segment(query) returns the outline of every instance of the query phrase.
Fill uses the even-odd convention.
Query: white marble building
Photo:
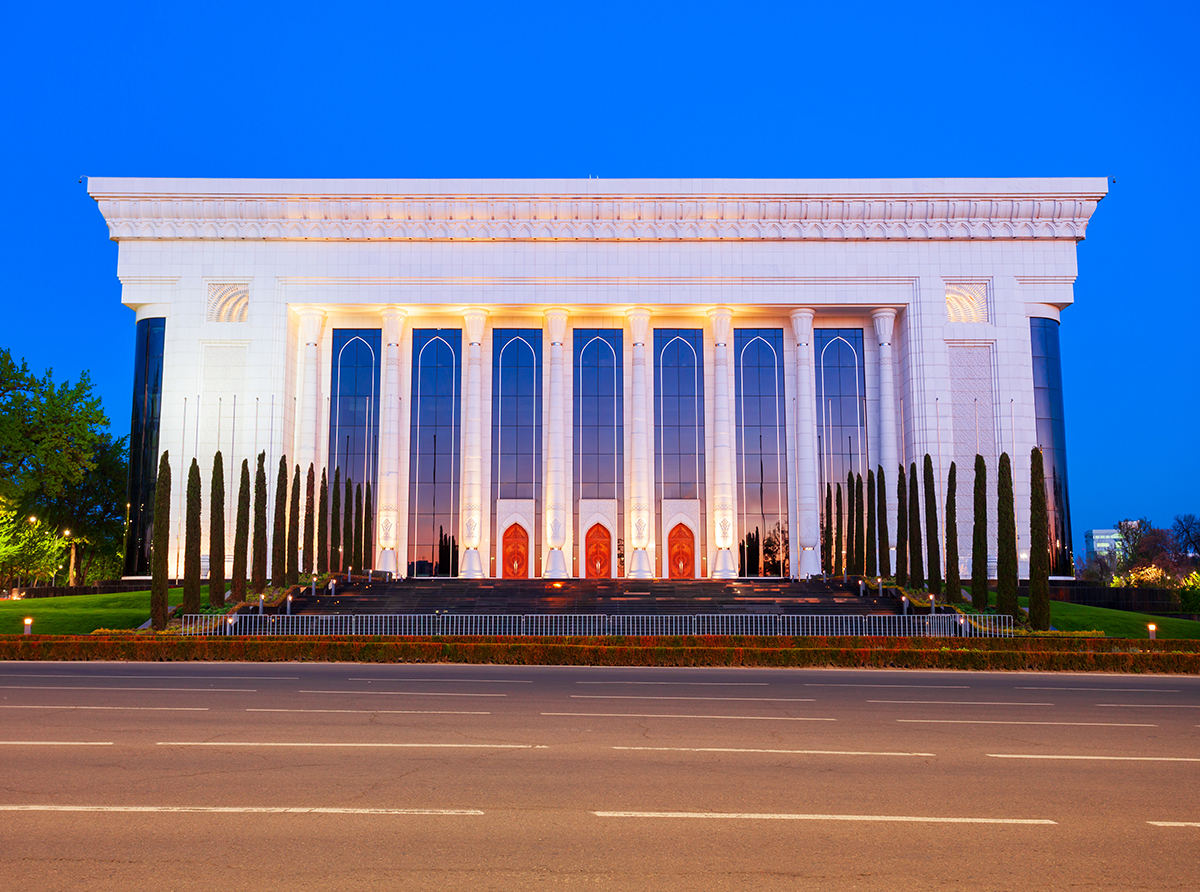
[[[207,488],[214,451],[224,452],[230,543],[240,463],[265,451],[271,500],[280,455],[303,470],[346,466],[375,487],[374,566],[404,572],[502,576],[509,543],[513,571],[530,576],[668,576],[706,576],[820,574],[824,494],[853,473],[884,467],[893,514],[897,468],[931,455],[941,493],[951,461],[957,463],[960,564],[969,573],[974,455],[986,457],[993,496],[998,454],[1013,455],[1020,555],[1028,555],[1029,448],[1044,448],[1059,551],[1070,548],[1056,322],[1073,300],[1077,244],[1107,186],[1104,178],[895,180],[238,180],[90,178],[89,189],[119,246],[118,276],[140,326],[132,457],[135,542],[127,572],[144,559],[156,455],[169,449],[177,482],[196,456]],[[182,509],[178,494],[172,512],[172,573],[182,552]]]

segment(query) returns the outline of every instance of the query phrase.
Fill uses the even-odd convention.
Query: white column
[[[309,464],[314,462],[317,454],[317,427],[319,408],[318,365],[318,347],[323,323],[326,315],[323,311],[307,308],[300,311],[301,335],[303,346],[303,374],[300,416],[298,428],[299,436],[296,446],[297,461],[305,474]]]
[[[479,549],[482,539],[484,519],[483,500],[482,435],[482,342],[487,310],[472,308],[464,312],[464,333],[466,341],[465,421],[463,433],[463,478],[461,518],[463,543],[465,549],[460,566],[460,578],[483,578],[485,573]]]
[[[819,505],[814,435],[816,420],[814,381],[813,310],[805,308],[794,311],[790,316],[797,345],[797,404],[796,423],[798,476],[797,483],[799,565],[797,575],[803,579],[821,575]]]
[[[569,418],[564,397],[566,372],[564,357],[564,346],[568,311],[557,308],[545,311],[550,345],[550,359],[548,409],[545,418],[547,430],[547,455],[544,506],[545,537],[549,550],[542,574],[547,578],[568,578],[570,572],[563,550],[571,514],[567,488],[566,427]]]
[[[879,385],[880,427],[879,431],[880,457],[879,465],[883,467],[889,483],[894,491],[899,464],[897,453],[896,404],[892,342],[896,309],[886,308],[873,311],[872,318],[879,347]]]
[[[653,565],[648,552],[653,519],[653,498],[651,476],[650,433],[651,421],[648,415],[647,376],[647,340],[649,333],[650,310],[642,308],[628,310],[632,341],[631,408],[631,430],[628,439],[630,446],[630,525],[632,549],[626,575],[630,578],[648,579],[654,576]]]
[[[386,572],[397,573],[399,565],[397,554],[400,519],[398,509],[400,490],[399,452],[401,427],[402,399],[400,388],[400,345],[407,311],[394,307],[387,307],[382,310],[384,351],[384,376],[380,402],[381,435],[379,446],[379,486],[375,541],[379,550],[375,566]]]
[[[709,575],[716,579],[729,579],[737,577],[737,563],[732,552],[736,530],[735,457],[733,450],[734,437],[731,394],[729,384],[730,356],[732,348],[732,313],[728,308],[720,307],[709,311],[715,342],[714,361],[713,464],[713,538],[718,550]]]

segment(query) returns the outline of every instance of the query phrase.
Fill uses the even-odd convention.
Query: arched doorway
[[[503,536],[502,544],[503,566],[502,578],[528,578],[528,535],[521,525],[514,523],[508,527]]]
[[[597,522],[588,530],[585,539],[586,578],[607,579],[611,577],[611,536],[607,528]]]
[[[668,538],[668,547],[669,579],[689,579],[695,577],[695,558],[694,535],[690,528],[680,522],[670,532]]]

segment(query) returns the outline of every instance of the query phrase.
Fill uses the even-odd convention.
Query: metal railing
[[[1012,637],[1013,617],[998,615],[963,616],[955,614],[907,615],[676,614],[672,615],[542,614],[435,614],[363,614],[285,615],[236,614],[232,616],[184,615],[181,634],[193,636],[503,636],[507,637],[737,635],[755,636],[984,637]]]

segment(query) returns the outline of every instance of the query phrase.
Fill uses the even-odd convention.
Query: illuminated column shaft
[[[797,411],[796,423],[798,473],[797,478],[798,525],[799,529],[798,542],[800,549],[798,575],[803,578],[821,575],[821,564],[819,550],[819,501],[815,447],[815,412],[813,326],[814,312],[810,309],[798,309],[790,315],[797,344]]]
[[[734,468],[732,404],[729,383],[729,361],[732,333],[732,314],[728,308],[717,308],[708,312],[712,324],[715,344],[714,359],[713,466],[714,485],[713,516],[714,540],[718,549],[711,571],[712,578],[728,579],[737,577],[737,565],[732,552],[736,527],[735,508],[735,477]]]
[[[318,310],[303,310],[300,315],[303,350],[303,376],[299,425],[299,441],[296,448],[297,461],[305,472],[309,463],[315,462],[317,451],[317,429],[319,398],[318,377],[318,361],[319,341],[325,313]]]
[[[880,447],[880,464],[884,469],[888,483],[894,488],[896,484],[895,478],[898,472],[896,402],[894,378],[894,361],[892,343],[896,310],[888,308],[873,311],[872,318],[879,347],[879,363]]]
[[[566,310],[556,308],[545,312],[550,343],[550,359],[547,428],[547,455],[544,506],[545,537],[549,550],[542,575],[547,578],[567,578],[570,574],[563,550],[569,516],[567,484],[566,428],[564,343],[568,314]]]
[[[465,549],[460,566],[460,576],[466,578],[483,578],[485,574],[479,549],[482,540],[483,522],[482,416],[482,339],[487,312],[481,309],[469,309],[464,314],[464,332],[467,342],[466,380],[464,390],[466,400],[462,458],[463,462],[462,523],[463,544]]]
[[[375,565],[385,572],[398,572],[397,541],[399,526],[398,506],[400,491],[399,458],[401,405],[400,382],[400,344],[407,311],[389,306],[382,311],[384,348],[384,378],[380,401],[379,486],[375,541],[380,552]]]
[[[646,343],[649,332],[650,311],[638,308],[627,312],[631,328],[632,346],[630,464],[631,474],[630,486],[631,506],[630,514],[632,550],[627,573],[629,578],[652,578],[654,574],[648,551],[652,520],[651,466],[647,388],[647,354]]]

